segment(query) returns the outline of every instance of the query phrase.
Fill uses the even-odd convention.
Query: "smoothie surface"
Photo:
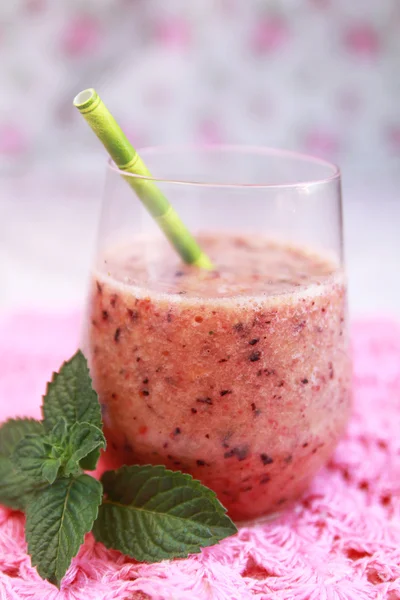
[[[220,233],[218,236],[200,235],[198,239],[201,246],[210,257],[216,266],[215,271],[203,271],[180,262],[173,249],[161,240],[151,240],[144,238],[143,243],[123,243],[105,252],[99,259],[98,269],[106,273],[114,280],[129,286],[141,287],[154,292],[183,295],[187,297],[210,298],[226,298],[234,296],[270,296],[293,292],[313,284],[318,285],[323,283],[339,269],[336,263],[328,258],[303,248],[289,245],[263,238]]]

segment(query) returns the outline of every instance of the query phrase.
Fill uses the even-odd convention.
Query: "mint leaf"
[[[93,531],[95,537],[107,547],[116,549],[140,561],[154,562],[164,559],[186,557],[191,553],[198,553],[202,547],[213,545],[224,538],[238,532],[213,492],[187,474],[169,471],[162,466],[134,466],[106,472],[101,478],[106,496],[100,509]]]
[[[12,509],[23,510],[30,495],[40,487],[40,485],[27,479],[26,475],[15,469],[10,457],[19,441],[29,434],[39,434],[44,432],[42,423],[33,419],[27,418],[25,419],[11,419],[5,422],[0,428],[0,503],[7,506]]]
[[[33,566],[36,566],[41,577],[53,583],[59,587],[62,579],[70,565],[72,559],[77,553],[84,540],[85,534],[90,531],[97,514],[102,495],[102,488],[100,482],[89,476],[84,474],[75,479],[71,477],[56,480],[54,484],[35,494],[27,506],[25,534]]]
[[[65,474],[67,475],[76,473],[77,469],[79,472],[79,462],[85,458],[98,448],[105,448],[106,444],[105,437],[100,429],[88,423],[77,423],[70,429],[68,445],[69,443],[68,454],[69,458],[65,467]]]
[[[45,483],[47,478],[43,472],[43,468],[50,478],[49,483],[52,483],[56,478],[61,462],[60,457],[52,458],[50,454],[52,447],[47,441],[46,437],[41,435],[34,435],[30,434],[20,441],[17,445],[11,458],[14,465],[25,475],[28,480],[38,483]]]
[[[56,425],[63,416],[69,425],[73,425],[77,422],[86,422],[102,428],[101,410],[96,393],[93,389],[86,359],[80,350],[68,361],[63,363],[58,373],[54,373],[52,381],[48,383],[42,406],[45,428],[49,433]]]
[[[93,389],[86,359],[80,349],[71,359],[63,364],[58,373],[54,373],[52,381],[48,383],[46,393],[43,399],[44,428],[49,432],[56,426],[60,418],[64,417],[69,425],[73,425],[77,422],[87,422],[102,430],[101,410],[97,395]],[[96,449],[83,459],[80,466],[84,469],[91,470],[95,469],[100,455],[100,450]]]
[[[66,419],[63,417],[61,417],[56,424],[55,424],[48,437],[50,442],[55,446],[61,447],[65,446],[68,434],[68,425]]]
[[[87,470],[92,471],[96,469],[97,464],[100,457],[100,449],[96,449],[89,454],[84,458],[80,461],[80,466],[83,470]]]
[[[0,503],[14,510],[24,510],[30,498],[30,495],[35,492],[43,486],[43,484],[39,484],[27,479],[26,475],[15,468],[10,458],[0,456]]]
[[[76,423],[72,426],[68,427],[64,418],[61,418],[59,423],[54,427],[48,436],[28,435],[18,443],[11,458],[14,465],[32,481],[37,483],[46,482],[52,484],[56,479],[58,475],[65,476],[73,475],[78,477],[82,472],[79,462],[100,447],[105,448],[106,443],[102,431],[96,427],[87,423]]]
[[[0,426],[0,455],[11,457],[12,452],[19,441],[29,434],[43,434],[44,432],[43,424],[39,421],[29,418],[19,418],[15,419],[10,419]]]
[[[42,466],[42,473],[43,479],[47,481],[50,484],[54,483],[59,473],[60,468],[61,464],[61,459],[57,459],[49,459],[44,462]]]

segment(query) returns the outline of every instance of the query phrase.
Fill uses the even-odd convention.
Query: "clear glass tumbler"
[[[184,264],[114,165],[109,165],[96,255],[89,292],[84,346],[103,409],[110,464],[164,464],[170,469],[186,471],[214,490],[235,521],[254,519],[282,509],[304,490],[317,470],[328,460],[346,426],[351,402],[351,367],[349,353],[345,278],[343,261],[340,174],[336,166],[309,156],[264,148],[236,147],[186,148],[144,149],[140,153],[156,182],[215,265],[215,270],[205,271]]]

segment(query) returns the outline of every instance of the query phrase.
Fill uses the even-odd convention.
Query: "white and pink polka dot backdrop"
[[[96,87],[136,146],[160,144],[216,142],[272,145],[313,153],[337,161],[343,169],[346,254],[350,283],[350,307],[354,313],[400,312],[400,283],[398,273],[400,197],[400,0],[0,0],[0,308],[33,305],[55,309],[83,304],[95,237],[97,218],[104,181],[104,152],[71,103],[75,93],[87,87]]]
[[[20,158],[54,160],[54,156],[79,157],[79,149],[96,151],[96,144],[71,107],[71,97],[83,87],[97,86],[137,146],[173,142],[214,142],[257,143],[295,148],[345,162],[367,155],[369,160],[384,161],[400,153],[400,0],[167,0],[14,0],[0,3],[0,155],[6,164],[19,162]]]

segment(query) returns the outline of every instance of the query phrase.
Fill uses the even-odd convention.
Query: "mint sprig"
[[[20,440],[11,456],[11,460],[16,468],[22,473],[26,475],[27,478],[36,483],[53,483],[57,477],[61,464],[61,458],[58,451],[49,443],[45,435],[27,435],[24,439]]]
[[[94,391],[87,363],[82,352],[78,351],[71,359],[63,364],[59,372],[53,374],[52,381],[47,384],[47,388],[42,407],[43,423],[46,430],[50,432],[58,423],[61,418],[65,418],[67,424],[72,425],[85,422],[93,425],[102,430],[101,409],[96,392]],[[97,449],[83,458],[80,466],[86,470],[95,470],[101,451]]]
[[[72,559],[77,553],[84,540],[84,535],[90,531],[97,516],[98,508],[102,498],[102,487],[99,481],[85,474],[75,477],[61,478],[56,480],[54,484],[37,493],[28,504],[26,512],[26,528],[25,532],[28,545],[28,552],[32,559],[32,564],[36,566],[40,575],[58,587],[70,564]]]
[[[12,419],[0,426],[0,504],[26,512],[26,538],[32,562],[41,576],[59,587],[64,576],[84,540],[85,534],[93,530],[96,540],[108,547],[118,550],[140,561],[155,562],[160,560],[185,557],[238,532],[214,493],[189,475],[168,470],[162,466],[131,466],[104,473],[101,482],[83,472],[96,469],[101,450],[106,444],[102,429],[101,410],[97,395],[93,389],[87,362],[82,352],[78,351],[70,360],[64,363],[48,384],[42,407],[43,421],[28,419]]]

